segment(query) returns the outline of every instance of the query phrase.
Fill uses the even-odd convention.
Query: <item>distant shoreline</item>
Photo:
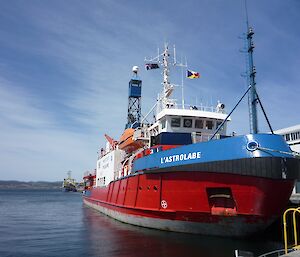
[[[51,182],[43,181],[31,182],[33,181],[28,182],[11,180],[10,181],[6,181],[0,180],[0,190],[3,189],[7,190],[14,189],[61,189],[62,185],[62,181]]]

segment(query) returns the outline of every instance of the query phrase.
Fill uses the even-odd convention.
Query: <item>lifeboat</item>
[[[119,149],[124,150],[127,154],[132,152],[144,146],[144,143],[142,139],[140,138],[135,138],[134,133],[135,135],[135,129],[131,128],[127,128],[124,132],[120,138],[119,143]]]

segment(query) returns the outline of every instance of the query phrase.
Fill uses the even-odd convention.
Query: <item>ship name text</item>
[[[160,158],[161,164],[168,163],[176,162],[181,161],[185,161],[189,160],[200,159],[201,157],[201,152],[191,152],[189,153],[181,154],[177,154],[169,156],[163,157]]]

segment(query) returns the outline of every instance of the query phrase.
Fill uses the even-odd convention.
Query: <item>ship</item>
[[[176,50],[172,51],[167,43],[155,58],[145,59],[147,70],[162,69],[162,91],[148,114],[142,117],[141,112],[141,96],[142,82],[138,73],[138,67],[134,65],[132,78],[129,82],[129,90],[127,120],[124,132],[118,141],[105,134],[106,146],[99,151],[95,171],[84,173],[85,189],[82,196],[84,204],[119,221],[143,227],[176,232],[235,237],[244,237],[263,231],[279,217],[286,207],[295,182],[299,175],[300,165],[298,155],[291,150],[282,136],[274,133],[267,117],[271,133],[258,133],[257,110],[259,105],[265,115],[265,113],[256,89],[255,75],[256,71],[253,62],[253,29],[248,27],[245,37],[249,62],[248,80],[250,85],[232,110],[228,114],[223,103],[217,102],[215,106],[186,106],[183,100],[181,104],[172,98],[175,85],[170,82],[170,67],[186,68],[187,66],[176,61]],[[250,133],[243,135],[227,134],[227,126],[233,111],[246,96],[248,96],[250,124]],[[146,117],[153,112],[155,113],[153,122],[146,122]],[[200,75],[190,70],[188,74],[196,77]]]
[[[74,180],[71,176],[71,171],[68,171],[67,174],[68,175],[66,179],[65,177],[62,184],[62,190],[65,192],[77,192],[77,185],[75,179]]]

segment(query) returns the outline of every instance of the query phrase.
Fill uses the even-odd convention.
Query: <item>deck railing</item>
[[[201,104],[202,105],[197,105],[183,104],[185,105],[179,104],[177,103],[176,99],[168,99],[168,103],[164,104],[161,102],[160,101],[157,105],[157,113],[158,113],[164,109],[166,108],[169,109],[186,109],[203,111],[210,112],[221,113],[225,113],[225,109],[224,108],[220,108],[217,106],[205,106]]]

